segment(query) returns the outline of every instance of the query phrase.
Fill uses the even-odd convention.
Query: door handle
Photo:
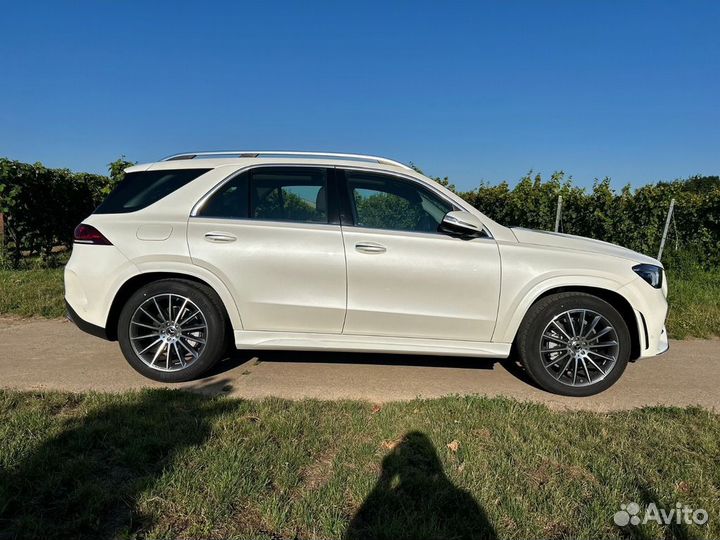
[[[204,236],[207,241],[212,242],[219,243],[223,243],[234,242],[238,238],[235,236],[227,233],[219,232],[207,232]]]
[[[384,253],[387,251],[386,247],[378,243],[372,242],[362,242],[355,244],[356,250],[362,253],[373,254],[377,254]]]

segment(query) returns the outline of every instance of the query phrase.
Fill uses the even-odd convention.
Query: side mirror
[[[469,239],[486,236],[486,232],[482,223],[475,215],[465,211],[451,211],[446,214],[438,228],[439,232],[465,239]]]

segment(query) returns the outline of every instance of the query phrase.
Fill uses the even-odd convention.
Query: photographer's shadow
[[[382,461],[382,469],[379,480],[351,521],[345,534],[345,540],[374,539],[384,538],[393,539],[407,538],[412,539],[426,538],[449,539],[497,539],[496,534],[484,511],[469,493],[453,485],[444,472],[435,448],[427,436],[419,432],[409,432]]]

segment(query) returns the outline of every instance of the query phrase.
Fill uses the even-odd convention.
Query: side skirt
[[[285,349],[309,351],[381,352],[390,353],[459,356],[494,358],[506,358],[510,355],[511,343],[501,343],[412,338],[310,333],[293,333],[262,331],[234,331],[236,348],[241,349],[268,349],[272,350]]]

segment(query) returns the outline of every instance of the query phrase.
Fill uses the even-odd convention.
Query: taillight
[[[112,243],[101,233],[93,226],[85,224],[80,224],[75,228],[73,238],[74,243],[82,244],[103,245],[112,245]]]

